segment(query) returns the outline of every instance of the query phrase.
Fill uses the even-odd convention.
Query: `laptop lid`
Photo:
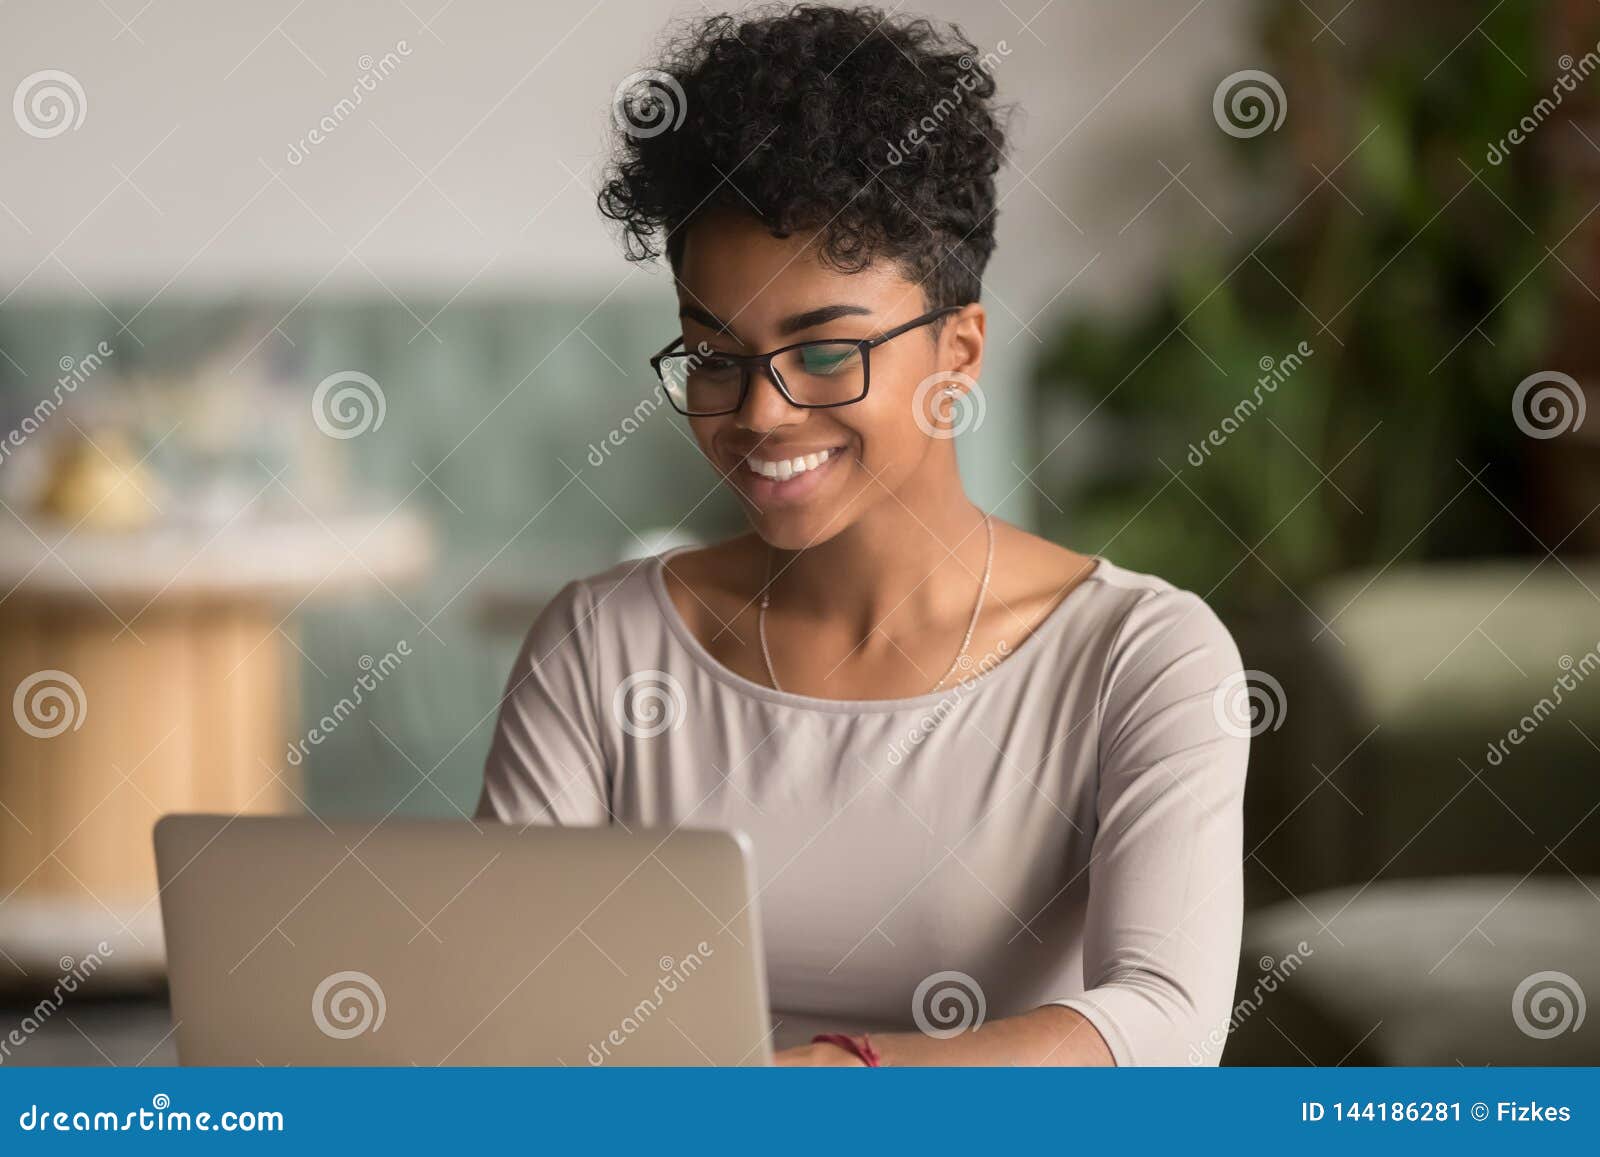
[[[556,828],[406,819],[325,824],[317,819],[172,814],[156,824],[155,840],[177,1047],[181,1063],[204,1065],[760,1065],[770,1061],[770,1025],[748,853],[741,836],[723,832]]]

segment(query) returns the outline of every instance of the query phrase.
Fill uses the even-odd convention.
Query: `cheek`
[[[851,412],[848,422],[840,422],[841,432],[853,444],[853,452],[847,464],[851,480],[843,483],[847,490],[896,489],[917,467],[925,451],[924,441],[911,420],[902,398],[886,393],[870,393],[867,399],[848,408]]]
[[[723,415],[714,417],[678,419],[686,422],[703,455],[711,459],[715,459],[715,442],[725,428],[730,424],[732,416]]]
[[[891,470],[918,461],[926,451],[928,439],[916,422],[910,389],[897,378],[885,383],[881,390],[875,386],[866,399],[852,407],[848,425],[860,441],[864,463],[875,471]]]

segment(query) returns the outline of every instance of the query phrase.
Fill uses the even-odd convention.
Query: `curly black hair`
[[[923,286],[931,309],[979,300],[982,274],[994,247],[995,175],[1003,159],[1005,111],[996,105],[992,62],[954,25],[944,30],[925,19],[890,16],[877,8],[801,5],[747,17],[715,15],[669,43],[657,68],[636,74],[618,90],[616,155],[598,198],[601,214],[620,223],[630,260],[648,260],[664,252],[677,270],[688,225],[702,212],[722,208],[756,215],[776,237],[817,229],[822,260],[842,271],[855,272],[882,257]]]

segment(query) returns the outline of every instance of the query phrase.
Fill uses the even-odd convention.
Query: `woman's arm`
[[[1131,609],[1110,652],[1102,684],[1096,829],[1088,870],[1089,896],[1083,935],[1083,992],[1059,1001],[1094,1024],[1120,1066],[1217,1064],[1230,1013],[1238,966],[1243,912],[1243,801],[1251,722],[1239,653],[1228,631],[1202,599],[1191,593],[1169,589],[1149,595]]]
[[[511,823],[574,826],[599,826],[610,822],[610,783],[602,746],[592,660],[593,609],[581,584],[571,583],[555,595],[538,616],[521,647],[502,697],[476,813],[477,818]]]

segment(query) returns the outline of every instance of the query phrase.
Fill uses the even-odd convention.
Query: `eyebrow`
[[[837,303],[805,311],[785,318],[778,323],[778,332],[786,337],[846,316],[869,316],[874,312],[865,306],[848,303]],[[732,328],[704,308],[693,304],[685,304],[680,309],[679,317],[691,319],[719,332],[732,334]]]
[[[679,315],[680,319],[691,319],[719,333],[732,333],[730,327],[707,310],[694,304],[685,304],[680,307]]]
[[[869,315],[873,312],[864,306],[840,303],[826,306],[790,316],[779,323],[778,329],[781,334],[790,335],[824,324],[842,317]]]

